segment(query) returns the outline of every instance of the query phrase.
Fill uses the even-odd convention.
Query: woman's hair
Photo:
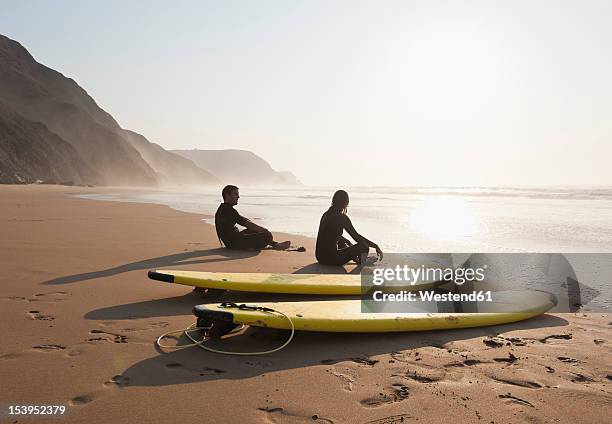
[[[349,202],[349,197],[347,192],[343,190],[338,190],[333,194],[332,202],[331,206],[336,209],[338,209],[341,213],[346,214],[347,209]]]

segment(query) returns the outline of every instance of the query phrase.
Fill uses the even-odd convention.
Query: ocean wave
[[[366,194],[374,193],[378,194],[415,195],[448,196],[477,197],[519,197],[528,198],[582,200],[612,200],[612,188],[537,188],[513,187],[473,187],[468,186],[464,187],[356,187],[350,188],[351,192]]]

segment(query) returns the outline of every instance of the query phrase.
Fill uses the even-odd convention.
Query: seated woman
[[[321,219],[316,242],[316,258],[319,263],[330,265],[343,265],[352,260],[361,264],[361,255],[368,253],[370,247],[375,248],[380,260],[383,256],[383,253],[377,244],[365,238],[356,231],[346,213],[349,202],[349,197],[347,192],[343,190],[339,190],[334,193],[331,207],[324,213]],[[353,245],[342,235],[344,230],[358,243]]]

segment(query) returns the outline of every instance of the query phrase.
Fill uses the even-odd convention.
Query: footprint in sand
[[[573,376],[570,381],[572,382],[585,383],[590,383],[595,381],[594,379],[590,377],[583,374],[577,373],[571,373]]]
[[[461,362],[452,362],[444,365],[444,367],[449,368],[454,367],[458,367],[473,366],[486,363],[491,363],[487,361],[483,361],[476,359],[467,359]]]
[[[48,315],[44,314],[37,310],[32,310],[27,312],[32,320],[38,320],[51,321],[55,319],[52,315]]]
[[[389,416],[374,420],[366,422],[365,424],[399,424],[408,423],[410,418],[412,418],[413,417],[407,414],[400,414],[402,415],[397,415]]]
[[[100,336],[96,336],[88,339],[87,342],[107,341],[117,343],[128,343],[127,336],[95,329],[90,331],[90,334],[100,334]]]
[[[83,352],[83,350],[77,349],[70,349],[66,354],[67,357],[73,357],[80,356]]]
[[[31,347],[34,349],[44,351],[65,350],[66,348],[67,347],[59,344],[43,344],[41,345],[36,345]]]
[[[494,348],[498,348],[503,347],[506,343],[506,342],[503,338],[499,337],[490,337],[490,336],[482,340],[483,343],[489,347]]]
[[[566,357],[560,356],[556,358],[562,362],[567,363],[576,363],[581,362],[576,359],[570,357]]]
[[[123,388],[128,386],[129,384],[129,378],[122,375],[116,375],[106,382],[104,384],[105,387],[116,387]]]
[[[296,424],[305,423],[303,424],[309,423],[334,424],[333,420],[322,417],[317,414],[304,414],[291,412],[279,407],[272,408],[268,407],[263,408],[258,408],[258,410],[265,413],[267,421],[271,423],[292,423]]]
[[[372,367],[379,362],[379,360],[375,360],[370,358],[366,356],[367,357],[357,357],[351,358],[351,361],[361,365],[364,365]]]
[[[59,291],[58,292],[40,293],[34,294],[34,298],[28,300],[32,301],[55,302],[65,300],[69,294],[68,292]]]
[[[351,375],[350,373],[345,373],[337,371],[334,369],[331,371],[332,375],[333,375],[339,379],[343,386],[343,389],[347,391],[351,391],[353,390],[353,386],[357,379],[355,375]]]
[[[517,361],[518,359],[518,357],[517,357],[511,353],[508,353],[508,357],[504,357],[492,358],[497,362],[505,362],[509,364],[511,364]]]
[[[411,379],[420,383],[434,383],[443,380],[443,376],[437,375],[429,375],[417,374],[417,372],[410,373],[410,372],[403,375],[407,378]]]
[[[539,389],[543,386],[538,382],[525,379],[516,379],[502,378],[490,376],[491,379],[500,383],[516,386],[528,388],[533,389]]]
[[[194,368],[186,366],[180,363],[168,363],[164,366],[169,369],[177,370],[190,373],[190,374],[202,376],[217,375],[222,374],[227,372],[227,371],[220,369],[208,367],[198,368]]]
[[[320,361],[321,364],[330,365],[328,364],[333,364],[344,361],[349,360],[358,364],[362,365],[373,366],[380,361],[378,360],[374,360],[366,356],[362,356],[364,357],[355,357],[347,359],[346,358],[332,359],[324,359]]]
[[[519,337],[505,337],[500,335],[500,337],[507,341],[507,345],[521,346],[525,346],[529,343],[533,343],[533,340],[524,339]]]
[[[570,334],[558,334],[550,335],[540,339],[538,340],[542,343],[546,343],[550,340],[570,340],[573,338],[572,333],[568,333]]]
[[[84,395],[80,395],[73,398],[68,403],[72,406],[81,406],[90,403],[96,398],[92,395],[88,394]]]
[[[72,406],[82,406],[90,403],[97,399],[116,393],[116,390],[122,389],[129,386],[129,378],[122,375],[117,375],[102,384],[102,388],[72,398],[68,403]]]
[[[409,397],[409,389],[407,386],[399,384],[394,384],[389,388],[387,392],[382,392],[375,396],[364,399],[360,401],[361,405],[374,408],[382,406],[386,404],[398,402],[405,400]]]
[[[105,396],[106,394],[104,388],[93,392],[80,395],[73,398],[68,402],[72,406],[83,406],[92,402],[97,399]]]
[[[524,406],[528,406],[533,407],[535,406],[528,401],[514,396],[509,393],[508,393],[504,395],[498,395],[498,398],[506,400],[507,403],[516,404]]]
[[[2,298],[2,300],[11,301],[16,301],[14,300],[23,301],[27,301],[26,297],[20,296],[8,296],[10,297],[6,297]]]

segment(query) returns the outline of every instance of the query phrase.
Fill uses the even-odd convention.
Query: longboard
[[[362,290],[362,276],[358,274],[297,274],[204,272],[180,270],[167,270],[161,269],[149,271],[148,276],[152,280],[203,288],[264,293],[289,294],[334,295],[360,295]],[[454,260],[463,265],[468,259],[467,255],[453,257],[436,254],[416,254],[400,257],[401,263],[415,268],[423,266],[442,269],[458,266],[453,264]],[[404,286],[394,285],[396,290],[416,291],[433,288],[446,282],[423,278],[413,284],[408,284]]]
[[[331,274],[284,274],[262,273],[230,273],[165,270],[155,270],[148,273],[149,278],[154,280],[183,285],[213,289],[266,293],[329,295],[361,295],[361,275]],[[446,282],[428,281],[422,281],[400,288],[411,291],[432,288]]]
[[[296,302],[272,302],[258,303],[254,306],[272,309],[286,314],[291,320],[296,330],[330,332],[396,332],[452,329],[495,325],[525,320],[545,313],[556,305],[557,299],[550,293],[538,291],[501,291],[491,293],[492,301],[461,302],[445,302],[444,306],[437,302],[408,302],[402,306],[402,313],[382,313],[362,312],[361,300],[343,300]],[[291,324],[287,318],[279,314],[248,308],[228,307],[223,304],[205,304],[195,306],[193,312],[199,319],[280,329],[291,329]],[[449,306],[457,310],[463,312],[449,312]]]

